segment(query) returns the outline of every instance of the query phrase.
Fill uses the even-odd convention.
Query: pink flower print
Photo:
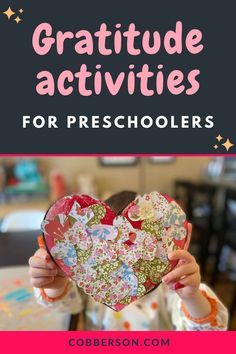
[[[142,239],[140,236],[140,241],[137,245],[137,254],[142,256],[139,258],[146,260],[153,260],[155,256],[156,252],[157,245],[157,241],[156,237],[145,233],[142,235]]]
[[[68,230],[70,226],[70,220],[67,218],[66,217],[62,225],[60,218],[58,216],[52,220],[48,220],[43,222],[42,225],[43,232],[44,232],[50,236],[51,236],[59,240],[63,240],[64,239],[64,235]]]
[[[163,218],[163,217],[167,211],[169,206],[169,204],[165,197],[159,193],[155,191],[154,191],[149,194],[153,206],[155,211],[155,217],[156,219],[160,219]]]
[[[133,221],[138,221],[153,218],[155,215],[153,206],[151,200],[148,199],[147,201],[146,196],[143,197],[137,197],[135,201],[136,204],[129,209],[128,214],[129,218]]]
[[[182,209],[180,207],[175,201],[172,201],[169,205],[168,209],[164,217],[164,226],[167,227],[174,225],[181,226],[182,226],[186,219],[186,215]]]
[[[117,244],[121,244],[129,240],[129,233],[134,231],[135,232],[136,232],[133,228],[129,221],[123,216],[119,215],[113,221],[113,226],[115,226],[118,230],[118,234],[116,242]]]
[[[66,232],[65,237],[65,239],[73,243],[74,244],[79,246],[79,248],[83,250],[87,250],[92,247],[92,242],[91,238],[88,234],[87,232],[86,225],[78,221]]]
[[[131,220],[136,221],[140,220],[140,209],[139,205],[136,204],[132,206],[129,210],[128,215]]]
[[[119,255],[119,259],[126,264],[130,266],[137,262],[140,257],[139,253],[137,251],[137,247],[138,246],[134,245],[131,247],[126,247],[126,245],[120,245],[117,251],[118,255]]]
[[[94,216],[94,215],[93,211],[89,208],[81,208],[81,206],[76,202],[75,201],[70,211],[69,215],[78,221],[84,224],[85,226]]]
[[[90,285],[86,285],[85,288],[85,292],[90,295],[91,293],[92,295],[93,289],[94,288]]]
[[[115,240],[118,234],[118,230],[116,227],[109,225],[93,225],[88,231],[92,238],[92,239],[96,238],[109,241]]]
[[[47,214],[47,219],[53,219],[59,214],[65,213],[65,211],[67,208],[67,207],[71,200],[71,196],[67,196],[65,197],[60,199],[54,204],[52,208],[50,208]]]
[[[167,246],[164,242],[160,241],[158,244],[158,248],[157,246],[155,257],[160,259],[161,261],[165,263],[169,263],[168,256],[168,251]]]
[[[172,226],[167,230],[168,232],[169,237],[177,241],[183,240],[186,237],[187,233],[186,229],[184,227],[180,227],[178,226],[174,225]]]
[[[156,258],[160,258],[164,263],[169,263],[168,256],[168,254],[172,252],[177,249],[177,247],[174,241],[175,240],[172,234],[173,230],[173,226],[169,228],[164,230],[161,240],[158,243],[155,256]]]
[[[65,242],[57,242],[55,246],[51,248],[51,253],[54,258],[58,260],[62,260],[64,265],[71,267],[75,266],[77,263],[77,257],[76,252],[73,245],[71,243]]]
[[[79,206],[78,207],[77,205],[76,210],[77,215],[83,216],[86,215],[86,211]]]
[[[117,259],[117,254],[115,248],[116,245],[114,244],[109,244],[105,241],[101,240],[93,240],[93,247],[92,252],[90,256],[91,261],[94,263],[108,262],[112,262]]]

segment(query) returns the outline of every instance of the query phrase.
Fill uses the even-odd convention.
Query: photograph
[[[5,0],[0,2],[0,42],[1,54],[0,77],[0,115],[1,119],[0,158],[0,353],[35,354],[49,353],[64,354],[76,350],[81,354],[132,351],[143,354],[156,350],[163,354],[221,354],[235,352],[236,314],[236,136],[235,101],[235,5],[233,1],[133,1],[47,1]]]
[[[236,158],[184,157],[177,157],[170,163],[150,163],[150,157],[140,157],[135,164],[108,167],[100,162],[100,157],[7,157],[0,160],[0,330],[5,331],[43,330],[47,331],[64,330],[103,330],[107,331],[164,330],[191,330],[206,331],[227,329],[236,330],[236,246],[234,241],[236,229]]]

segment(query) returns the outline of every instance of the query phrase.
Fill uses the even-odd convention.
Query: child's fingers
[[[163,282],[166,283],[178,281],[181,278],[186,276],[187,275],[192,274],[198,271],[198,266],[197,264],[192,262],[193,263],[188,263],[176,268],[169,273],[165,276],[162,279]]]
[[[192,230],[192,224],[190,223],[188,223],[188,233],[191,238]]]
[[[31,256],[28,262],[31,267],[43,269],[55,269],[56,267],[56,266],[52,261],[48,262],[38,257],[34,256]]]
[[[184,247],[185,250],[188,250],[191,240],[192,232],[192,224],[190,223],[188,223],[188,229],[186,241]]]
[[[32,286],[36,287],[37,288],[42,288],[46,286],[47,285],[48,285],[53,282],[54,278],[55,277],[43,277],[39,278],[31,278],[30,283],[31,281]]]
[[[169,260],[182,260],[186,262],[191,262],[195,259],[194,258],[187,250],[176,250],[176,251],[169,253],[168,256]]]
[[[165,284],[167,285],[169,289],[174,290],[180,290],[188,286],[193,287],[195,287],[199,286],[200,280],[200,276],[196,274],[192,274],[187,276],[186,277],[181,279],[177,282],[172,282]]]
[[[49,261],[51,260],[50,256],[46,250],[42,248],[41,248],[37,250],[34,255],[36,257],[38,257],[45,260],[45,261]]]
[[[181,279],[180,283],[185,286],[193,286],[191,287],[198,285],[200,281],[200,277],[196,274],[191,274],[193,275],[190,275],[182,279]]]
[[[58,273],[57,269],[53,270],[49,270],[36,268],[30,268],[29,273],[29,275],[33,278],[49,277],[56,276]]]
[[[173,282],[166,284],[169,289],[172,290],[178,290],[184,288],[185,286],[186,285],[182,284],[182,279],[181,282]]]
[[[199,276],[195,274],[190,274],[192,275],[186,276],[186,277],[181,279],[177,282],[172,282],[167,284],[168,288],[172,290],[176,290],[177,291],[183,289],[181,288],[190,287],[198,287],[200,283],[200,276]]]

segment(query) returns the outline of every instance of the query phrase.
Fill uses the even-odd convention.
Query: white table
[[[38,200],[31,200],[23,202],[24,201],[20,202],[19,201],[8,203],[0,204],[0,219],[4,218],[4,217],[10,213],[24,209],[31,210],[42,210],[46,212],[49,207],[51,203],[48,199],[40,199]]]
[[[32,287],[29,281],[28,266],[19,266],[15,267],[0,267],[0,330],[67,330],[69,326],[69,322],[70,316],[67,314],[59,313],[54,310],[46,308],[37,304],[32,291]]]

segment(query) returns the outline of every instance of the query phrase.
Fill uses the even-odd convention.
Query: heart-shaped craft
[[[177,203],[168,196],[164,196],[155,191],[143,196],[139,196],[124,209],[119,216],[105,203],[85,195],[73,195],[62,198],[50,207],[42,224],[42,229],[46,246],[52,257],[60,268],[83,289],[85,293],[91,295],[97,301],[105,304],[116,311],[120,311],[126,306],[153,290],[160,284],[161,278],[175,267],[176,262],[169,262],[167,254],[173,250],[185,248],[188,241],[188,224],[185,214]]]

